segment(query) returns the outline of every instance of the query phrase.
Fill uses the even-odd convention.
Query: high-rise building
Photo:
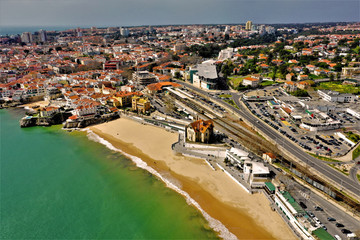
[[[80,28],[78,28],[76,29],[77,37],[82,37],[83,36],[82,29]]]
[[[21,35],[21,42],[28,43],[34,42],[33,41],[32,34],[29,32],[23,32]]]
[[[40,29],[39,32],[39,38],[40,42],[47,42],[48,38],[47,39],[47,34],[45,30]]]
[[[247,21],[246,24],[246,28],[245,29],[250,31],[252,27],[252,21]]]
[[[129,30],[126,28],[121,27],[120,30],[120,35],[126,37],[130,36],[129,35]]]

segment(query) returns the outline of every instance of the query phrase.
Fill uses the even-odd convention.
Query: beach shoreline
[[[129,119],[122,118],[114,121],[90,127],[90,133],[94,134],[105,141],[109,142],[113,146],[113,150],[118,149],[129,156],[133,156],[144,161],[149,168],[154,170],[153,174],[160,178],[169,182],[182,191],[185,198],[193,200],[192,204],[201,211],[204,216],[208,221],[210,226],[223,238],[228,239],[234,238],[234,234],[239,239],[297,239],[286,224],[277,213],[272,211],[265,196],[259,193],[251,195],[247,193],[229,178],[225,173],[220,170],[214,171],[201,159],[186,157],[179,154],[175,154],[171,149],[171,144],[177,141],[178,135],[161,128],[150,125],[145,125]],[[220,222],[215,224],[216,220]],[[188,194],[189,198],[184,195]]]

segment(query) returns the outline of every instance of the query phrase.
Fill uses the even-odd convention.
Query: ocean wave
[[[140,158],[129,154],[115,147],[109,142],[93,132],[93,131],[87,128],[82,130],[87,132],[87,136],[89,140],[100,143],[104,145],[109,149],[114,151],[119,152],[126,157],[130,159],[135,163],[137,167],[141,168],[147,171],[161,179],[165,183],[168,188],[172,189],[180,194],[185,197],[186,201],[189,205],[192,205],[197,208],[208,222],[210,227],[219,233],[220,238],[232,240],[238,238],[232,233],[218,220],[211,217],[208,213],[204,211],[201,207],[195,200],[191,198],[189,194],[178,187],[180,184],[175,181],[174,183],[169,179],[165,177],[151,167],[147,165],[147,163]]]

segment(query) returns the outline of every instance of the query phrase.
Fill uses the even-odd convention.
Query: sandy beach
[[[43,107],[47,106],[49,103],[49,101],[45,100],[43,101],[38,101],[25,104],[18,106],[19,107],[32,107],[36,106]]]
[[[164,129],[149,125],[145,125],[125,118],[122,118],[111,122],[94,126],[89,128],[95,133],[111,143],[117,148],[131,155],[139,157],[164,177],[168,179],[190,195],[201,207],[205,211],[212,217],[220,221],[232,233],[240,239],[296,239],[296,238],[286,224],[277,213],[271,210],[269,202],[263,194],[255,194],[251,195],[247,193],[224,173],[220,170],[214,171],[201,159],[186,157],[179,155],[175,155],[171,149],[171,144],[177,141],[178,134],[169,132]]]

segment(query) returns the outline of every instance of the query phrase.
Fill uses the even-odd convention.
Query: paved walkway
[[[188,155],[199,158],[205,159],[207,163],[211,166],[212,169],[216,171],[219,170],[219,169],[217,165],[218,164],[232,176],[234,181],[235,180],[245,188],[251,193],[252,191],[251,187],[246,181],[244,174],[238,169],[236,167],[225,164],[224,159],[224,158],[209,154],[203,154],[196,152],[192,151],[193,149],[186,148],[184,142],[184,135],[179,133],[179,137],[178,142],[177,142],[172,145],[172,150],[173,150],[184,155]]]

